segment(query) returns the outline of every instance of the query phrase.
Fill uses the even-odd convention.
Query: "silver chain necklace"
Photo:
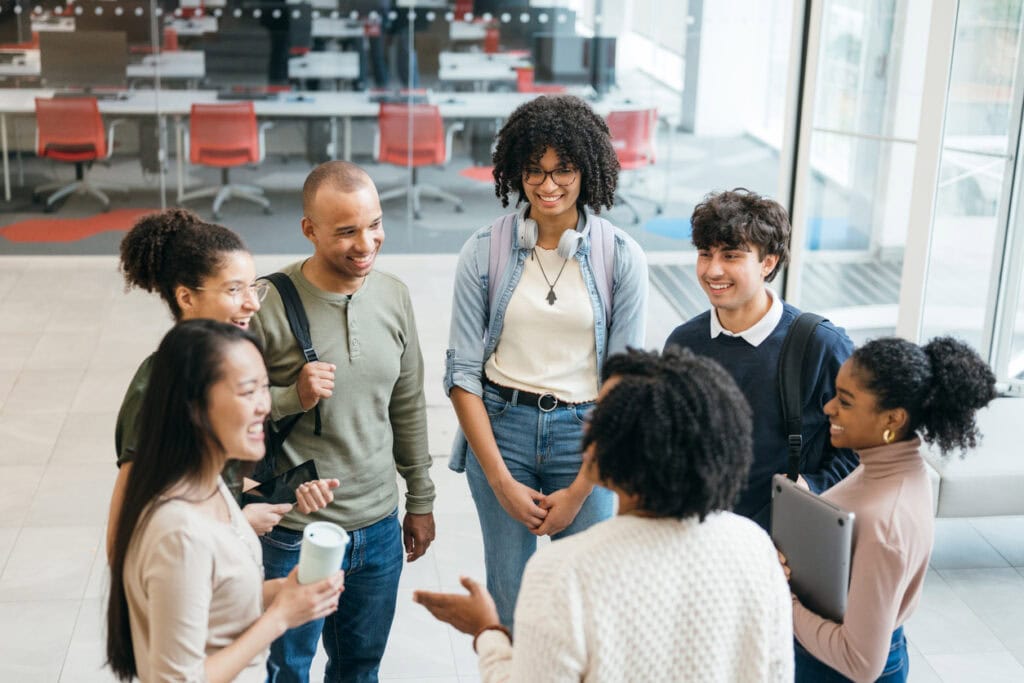
[[[561,267],[553,282],[549,280],[544,269],[540,259],[536,254],[536,248],[531,250],[532,256],[537,262],[545,282],[549,286],[549,291],[545,298],[548,300],[549,305],[553,306],[557,298],[554,292],[554,288],[561,276],[569,258],[565,258]]]

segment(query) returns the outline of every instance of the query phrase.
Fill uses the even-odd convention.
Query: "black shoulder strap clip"
[[[819,315],[805,312],[799,315],[788,331],[781,348],[779,360],[778,379],[783,418],[788,438],[788,452],[787,475],[793,481],[798,480],[802,447],[802,419],[803,399],[801,392],[803,385],[803,362],[808,346],[816,328],[825,318]]]

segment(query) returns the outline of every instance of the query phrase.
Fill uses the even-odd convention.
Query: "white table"
[[[175,18],[166,24],[167,27],[174,29],[179,36],[200,36],[207,33],[215,33],[218,29],[218,22],[216,17],[208,15],[196,16],[189,18]]]
[[[364,34],[364,25],[362,21],[349,19],[344,17],[333,18],[329,16],[313,17],[312,26],[312,37],[317,38],[328,38],[343,39],[362,38]]]
[[[380,105],[371,101],[366,93],[356,92],[286,93],[279,99],[254,102],[255,114],[262,118],[326,119],[330,122],[332,152],[336,156],[338,149],[338,122],[343,126],[343,159],[351,159],[351,121],[355,118],[377,119]],[[111,116],[134,117],[144,116],[173,117],[179,131],[194,102],[218,102],[215,90],[130,90],[122,100],[99,100],[101,114]],[[429,101],[438,106],[442,117],[449,119],[504,119],[518,106],[534,98],[536,93],[442,93],[429,95]],[[53,89],[8,88],[0,90],[0,143],[4,180],[4,197],[9,202],[11,197],[8,152],[7,115],[34,115],[36,97],[53,97]],[[615,97],[608,97],[590,104],[596,112],[604,117],[612,110],[648,109],[651,103]],[[183,141],[179,133],[176,137],[179,195],[183,192],[184,172]]]
[[[14,49],[10,50],[2,50],[3,53],[13,55],[13,60],[2,63],[0,63],[0,77],[8,77],[12,78],[23,77],[38,77],[41,71],[40,56],[40,51],[37,49]]]
[[[461,82],[473,82],[480,91],[486,83],[494,81],[503,82],[511,82],[517,79],[516,68],[531,66],[530,58],[520,53],[443,52],[439,53],[439,77],[440,81]]]
[[[158,70],[162,79],[197,82],[202,80],[205,75],[205,53],[201,50],[180,50],[148,55],[144,57],[141,63],[129,64],[126,71],[127,79],[154,79]]]
[[[319,79],[354,80],[359,77],[359,54],[355,52],[310,52],[301,56],[291,57],[288,62],[288,78],[296,80]]]

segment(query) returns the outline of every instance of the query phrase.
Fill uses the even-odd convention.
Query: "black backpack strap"
[[[275,286],[279,293],[292,333],[300,347],[306,363],[318,361],[318,357],[312,343],[308,318],[294,283],[289,276],[281,272],[274,272],[263,277]],[[278,430],[282,443],[301,417],[301,413],[281,420],[278,424]],[[315,417],[314,433],[319,436],[321,432],[322,424],[319,403],[315,406]]]
[[[802,444],[802,416],[803,398],[801,394],[803,383],[803,362],[808,346],[816,328],[825,318],[819,315],[805,312],[799,315],[789,329],[781,347],[778,372],[778,379],[782,412],[788,440],[788,454],[787,475],[793,482],[798,479]]]

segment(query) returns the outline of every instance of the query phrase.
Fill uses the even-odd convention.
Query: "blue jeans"
[[[794,640],[795,664],[795,683],[849,683],[850,680],[812,656],[800,643]],[[909,673],[909,658],[902,625],[893,632],[889,654],[882,672],[876,683],[906,683]]]
[[[499,450],[514,480],[546,494],[566,488],[576,479],[582,463],[581,450],[583,416],[593,407],[592,403],[559,407],[548,413],[534,407],[514,404],[501,399],[491,387],[485,387],[483,398]],[[477,509],[483,537],[487,587],[495,601],[501,623],[512,629],[514,609],[525,564],[536,549],[537,539],[524,525],[510,516],[499,503],[474,454],[471,450],[466,465],[467,480]],[[570,526],[551,538],[555,540],[582,531],[612,515],[615,495],[607,489],[595,487]]]
[[[276,683],[308,683],[310,667],[321,633],[328,658],[324,681],[330,683],[352,682],[365,683],[377,681],[379,667],[394,616],[399,580],[403,564],[402,536],[396,510],[384,519],[370,526],[349,532],[350,540],[341,568],[345,571],[345,589],[340,596],[338,611],[324,619],[316,620],[288,631],[271,645],[267,675],[276,668]],[[265,576],[269,579],[286,576],[298,562],[302,533],[277,527],[261,538]]]

